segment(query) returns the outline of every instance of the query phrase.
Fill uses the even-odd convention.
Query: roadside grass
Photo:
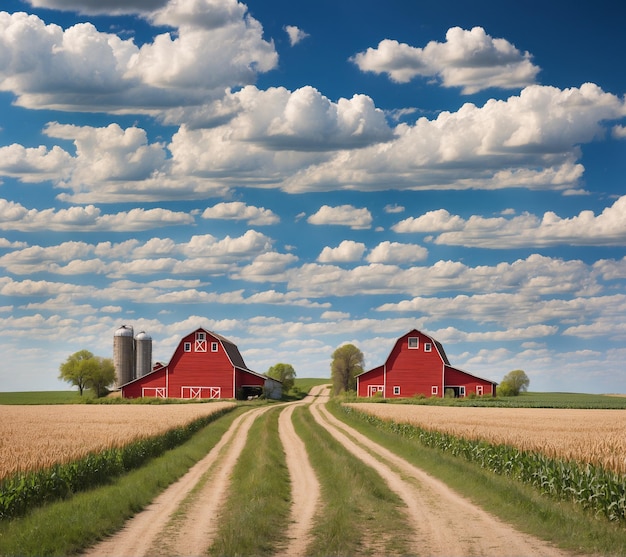
[[[585,511],[572,503],[559,501],[543,496],[536,490],[515,480],[489,472],[478,465],[435,449],[426,448],[416,440],[411,440],[386,430],[379,429],[359,419],[356,413],[346,414],[336,401],[331,401],[327,407],[331,413],[363,434],[444,482],[453,489],[481,507],[522,531],[550,542],[564,549],[578,554],[615,556],[626,555],[626,531],[621,523],[611,522]]]
[[[84,403],[94,398],[91,391],[85,391],[82,397],[77,391],[34,391],[30,392],[0,392],[0,405],[37,405],[60,404],[79,404]]]
[[[274,554],[286,543],[290,510],[290,493],[291,485],[285,456],[278,432],[278,417],[283,408],[276,407],[266,412],[255,420],[248,434],[248,440],[233,471],[227,500],[220,515],[218,529],[215,539],[209,550],[209,555],[249,555],[262,556]]]
[[[504,397],[499,395],[494,398],[490,396],[481,397],[449,398],[419,396],[404,398],[358,397],[352,392],[342,398],[347,402],[374,402],[386,404],[402,404],[450,406],[492,407],[515,408],[550,408],[573,409],[626,409],[626,396],[557,392],[528,392],[515,396]]]
[[[307,555],[318,556],[406,555],[410,553],[410,545],[407,537],[412,531],[402,510],[404,504],[399,497],[388,489],[385,482],[375,471],[355,457],[339,444],[332,436],[316,423],[307,407],[295,408],[293,415],[294,427],[306,446],[310,461],[318,477],[321,488],[322,507],[316,516],[311,545],[307,549]],[[298,489],[297,482],[293,489]]]
[[[199,431],[187,442],[157,458],[152,459],[144,466],[104,486],[75,495],[69,499],[40,507],[24,517],[0,523],[0,555],[40,556],[76,554],[120,529],[126,520],[144,508],[163,490],[186,473],[193,465],[207,454],[217,443],[236,417],[247,409],[237,408]]]

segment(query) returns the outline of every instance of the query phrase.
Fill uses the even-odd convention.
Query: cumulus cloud
[[[421,246],[413,244],[407,244],[395,242],[385,241],[380,243],[374,248],[370,252],[367,257],[367,261],[371,263],[400,264],[408,264],[419,261],[425,260],[428,254],[428,250]]]
[[[494,39],[479,26],[467,31],[456,26],[447,30],[445,43],[431,41],[423,48],[413,47],[407,44],[387,39],[382,40],[376,49],[369,48],[350,59],[363,71],[378,73],[386,73],[394,82],[407,83],[416,76],[439,77],[445,87],[461,87],[464,94],[471,94],[487,88],[496,87],[506,89],[520,88],[534,83],[539,68],[532,63],[529,52],[522,53],[513,45],[504,39]]]
[[[280,222],[280,218],[270,210],[260,207],[249,206],[242,202],[222,202],[206,209],[202,214],[202,218],[209,219],[238,220],[245,220],[252,225],[272,225]]]
[[[110,15],[133,14],[153,11],[164,6],[170,0],[107,0],[106,4],[99,0],[25,0],[34,7],[58,10],[73,11],[85,14],[105,14]]]
[[[167,107],[204,103],[209,97],[220,98],[226,88],[253,83],[259,72],[269,71],[276,66],[277,56],[273,44],[262,39],[263,30],[259,22],[245,13],[245,7],[234,0],[181,0],[167,5],[150,15],[156,24],[175,26],[177,34],[163,33],[139,47],[131,40],[122,40],[117,35],[99,32],[91,23],[81,23],[65,29],[55,25],[47,25],[35,15],[0,13],[0,49],[3,53],[3,63],[0,67],[0,90],[15,93],[19,105],[30,108],[49,108],[61,110],[126,111],[130,108],[137,112],[157,113]]]
[[[357,261],[361,259],[366,248],[365,244],[349,240],[344,240],[335,248],[325,246],[317,259],[320,262],[326,263],[335,262],[350,262]]]
[[[58,210],[52,209],[39,210],[35,209],[28,209],[18,203],[4,199],[0,199],[0,229],[7,230],[33,231],[40,230],[65,231],[109,231],[113,230],[133,231],[146,230],[163,226],[190,224],[194,222],[194,217],[186,213],[157,208],[149,210],[137,208],[112,214],[101,214],[100,209],[92,205],[84,207],[73,207]]]
[[[283,28],[288,35],[291,46],[294,46],[306,38],[310,36],[310,35],[302,30],[296,26],[291,25],[287,25]]]
[[[350,205],[344,205],[333,207],[324,204],[316,213],[308,217],[307,222],[316,225],[335,225],[348,226],[353,229],[367,229],[371,228],[373,217],[367,208],[356,208]]]
[[[470,246],[497,249],[504,249],[514,247],[542,247],[558,245],[597,245],[612,246],[623,245],[626,240],[626,195],[618,199],[612,206],[605,208],[599,216],[588,210],[580,212],[577,216],[562,218],[552,211],[544,213],[542,218],[527,213],[509,218],[504,217],[488,218],[475,215],[466,220],[443,209],[429,212],[417,218],[411,217],[396,224],[391,228],[398,233],[425,232],[441,233],[433,240],[436,244]]]
[[[58,180],[67,176],[72,160],[71,155],[59,147],[55,145],[50,149],[42,145],[36,148],[27,148],[18,144],[0,147],[0,175],[17,178],[23,182],[35,183],[50,180]]]
[[[399,124],[395,129],[395,139],[387,143],[374,145],[350,152],[339,151],[324,162],[313,164],[288,177],[281,187],[289,192],[328,191],[339,189],[370,191],[386,189],[439,190],[483,189],[488,190],[516,187],[563,191],[577,189],[584,167],[576,161],[580,157],[579,145],[591,141],[604,134],[604,121],[622,118],[626,111],[624,101],[616,96],[602,91],[598,86],[588,83],[578,88],[565,89],[533,85],[504,101],[489,100],[480,108],[468,102],[456,112],[443,112],[435,119],[420,118],[414,125]]]

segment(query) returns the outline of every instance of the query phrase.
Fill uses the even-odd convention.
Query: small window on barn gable
[[[197,332],[196,337],[197,340],[205,340],[206,337],[204,332]]]
[[[418,349],[419,347],[419,338],[417,337],[408,337],[408,348],[411,349]]]
[[[431,352],[432,350],[432,344],[430,343],[425,343],[424,346],[424,351],[427,352]]]
[[[191,342],[185,342],[184,345],[184,352],[191,352]]]
[[[216,342],[212,342],[211,345],[211,351],[213,352],[217,352],[218,350],[218,343]]]

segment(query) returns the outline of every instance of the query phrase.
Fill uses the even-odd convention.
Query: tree
[[[351,390],[356,390],[356,376],[363,371],[364,357],[361,351],[355,346],[351,344],[345,344],[336,349],[332,354],[331,371],[331,375],[334,395]]]
[[[499,393],[503,396],[518,396],[522,392],[526,392],[528,388],[530,381],[524,370],[519,370],[514,370],[505,375],[498,387]]]
[[[292,365],[283,363],[278,363],[270,367],[266,374],[269,377],[281,381],[283,386],[283,393],[290,391],[294,385],[296,373]]]
[[[94,365],[91,371],[91,375],[88,381],[88,386],[95,391],[97,397],[104,396],[107,392],[107,387],[115,382],[116,376],[114,364],[112,359],[108,358],[95,357],[94,359],[98,365]]]
[[[64,363],[60,365],[60,371],[59,378],[78,387],[80,395],[82,396],[85,388],[92,388],[96,391],[96,395],[99,396],[103,393],[103,389],[115,381],[115,369],[111,360],[97,357],[87,350],[81,350],[71,355],[70,355]]]

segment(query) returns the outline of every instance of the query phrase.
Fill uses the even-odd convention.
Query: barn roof
[[[235,343],[225,337],[202,327],[200,327],[182,338],[173,354],[175,354],[185,337],[199,331],[203,331],[220,342],[233,366],[237,369],[264,379],[270,379],[279,383],[282,383],[279,379],[269,378],[267,376],[254,371],[248,368],[238,348]],[[136,378],[119,387],[122,387],[140,380],[169,366],[169,361],[168,364],[159,363],[154,366],[152,371],[141,377]]]

